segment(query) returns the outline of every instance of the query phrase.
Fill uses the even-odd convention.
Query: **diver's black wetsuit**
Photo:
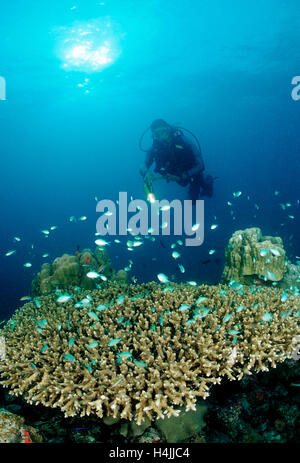
[[[155,167],[154,171],[159,173],[164,176],[168,174],[180,177],[177,183],[184,187],[189,185],[189,196],[194,202],[200,196],[207,196],[211,197],[213,193],[213,179],[210,175],[204,176],[205,167],[203,162],[201,150],[195,145],[179,130],[175,130],[172,134],[172,144],[164,143],[154,140],[152,147],[147,153],[145,161],[145,167],[147,171],[155,161]]]

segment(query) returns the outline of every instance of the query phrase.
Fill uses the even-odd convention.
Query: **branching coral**
[[[243,375],[268,369],[290,357],[293,351],[293,338],[299,333],[300,297],[290,294],[283,303],[279,289],[267,288],[256,291],[246,288],[238,292],[230,286],[204,286],[174,285],[166,287],[152,283],[136,286],[129,286],[112,283],[105,288],[79,294],[62,304],[58,304],[56,295],[44,296],[23,306],[16,313],[0,333],[6,340],[6,359],[0,363],[1,382],[14,395],[21,395],[30,403],[41,403],[47,406],[60,408],[67,416],[96,414],[100,417],[109,416],[125,418],[140,423],[145,416],[152,420],[157,417],[178,415],[178,406],[185,405],[187,410],[195,408],[197,398],[207,398],[211,384],[220,383],[223,376],[232,380],[241,379]]]

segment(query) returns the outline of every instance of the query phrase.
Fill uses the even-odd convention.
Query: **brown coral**
[[[107,416],[120,417],[141,423],[145,416],[152,420],[156,417],[178,416],[178,407],[185,406],[186,410],[195,409],[197,398],[207,398],[212,384],[220,383],[223,376],[235,381],[254,371],[267,370],[293,355],[293,339],[299,332],[298,316],[300,307],[299,297],[291,294],[285,302],[281,302],[281,292],[271,287],[256,292],[244,287],[243,294],[225,286],[205,286],[173,285],[167,288],[153,283],[137,286],[116,285],[112,283],[104,289],[74,295],[72,300],[59,305],[54,295],[39,298],[41,308],[32,301],[19,309],[1,332],[6,341],[6,359],[0,363],[1,382],[14,395],[22,394],[26,401],[60,408],[66,416],[95,414],[100,417]]]

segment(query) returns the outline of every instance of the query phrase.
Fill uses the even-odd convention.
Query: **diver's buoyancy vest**
[[[196,166],[197,160],[195,155],[191,147],[186,144],[180,135],[173,135],[173,141],[171,145],[162,145],[158,144],[153,147],[153,152],[154,158],[156,165],[155,171],[163,173],[164,172],[174,175],[180,175],[184,172],[189,170]]]

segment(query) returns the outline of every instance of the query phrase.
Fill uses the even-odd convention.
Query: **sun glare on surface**
[[[101,19],[91,22],[78,24],[69,28],[63,28],[63,44],[60,45],[59,53],[63,61],[63,68],[67,70],[76,70],[86,72],[98,72],[114,63],[121,53],[120,46],[120,35],[115,26],[108,20]]]

